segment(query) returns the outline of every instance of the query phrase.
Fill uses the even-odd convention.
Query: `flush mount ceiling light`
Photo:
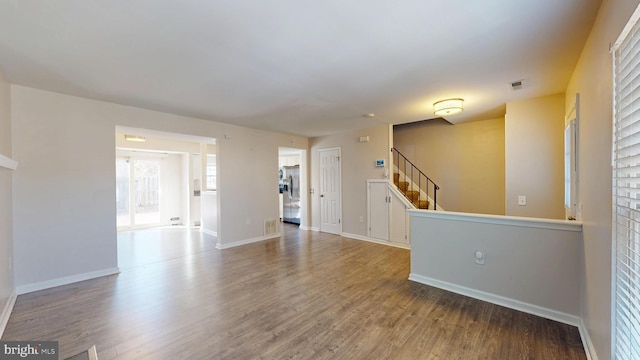
[[[125,140],[129,141],[138,142],[144,142],[146,141],[146,137],[145,136],[131,135],[124,135]]]
[[[434,114],[439,116],[452,115],[459,113],[463,111],[463,99],[459,98],[455,98],[453,99],[448,99],[439,101],[434,103]]]

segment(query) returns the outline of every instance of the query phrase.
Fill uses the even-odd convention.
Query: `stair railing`
[[[401,178],[398,180],[408,183],[411,190],[419,191],[419,193],[424,192],[428,200],[430,196],[430,188],[432,189],[433,209],[437,211],[437,192],[440,188],[437,184],[419,169],[401,153],[396,148],[392,148],[391,151],[392,152],[394,165],[398,168]],[[419,209],[418,202],[420,197],[415,201],[408,196],[405,191],[400,191]],[[417,189],[412,188],[417,185]]]

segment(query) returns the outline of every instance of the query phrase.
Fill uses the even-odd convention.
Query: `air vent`
[[[276,234],[277,228],[277,223],[275,219],[271,219],[269,220],[265,220],[264,225],[264,236],[266,236]]]
[[[515,90],[519,90],[523,88],[524,84],[524,80],[516,80],[518,81],[511,82],[510,85],[511,85],[511,89],[515,91]]]

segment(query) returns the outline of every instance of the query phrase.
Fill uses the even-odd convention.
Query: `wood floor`
[[[409,281],[409,251],[285,226],[283,238],[220,251],[214,248],[215,239],[193,230],[172,228],[120,234],[120,258],[122,263],[125,248],[150,249],[145,259],[144,251],[137,260],[130,254],[120,274],[19,296],[2,340],[58,340],[62,359],[96,345],[100,359],[503,359],[587,359],[576,328]],[[153,246],[175,248],[169,252]]]

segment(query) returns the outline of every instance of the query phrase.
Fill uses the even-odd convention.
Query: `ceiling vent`
[[[519,90],[523,88],[524,84],[524,80],[518,80],[510,83],[511,89],[515,91],[515,90]]]

